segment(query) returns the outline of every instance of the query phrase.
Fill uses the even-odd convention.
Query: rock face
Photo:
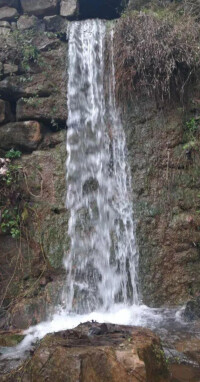
[[[197,146],[188,150],[186,146],[190,147],[187,128],[187,124],[194,120],[198,130],[200,113],[199,102],[199,84],[194,88],[190,90],[190,99],[184,111],[178,107],[158,111],[155,103],[145,97],[133,101],[126,110],[124,124],[127,137],[127,142],[132,173],[134,215],[136,219],[136,235],[140,253],[139,262],[140,288],[145,304],[153,306],[182,304],[198,294],[200,289],[200,268],[199,245],[200,239],[199,222],[199,189],[200,185],[199,176],[199,132],[195,138]]]
[[[21,0],[21,5],[23,9],[24,12],[31,15],[37,15],[37,16],[54,14],[57,12],[56,11],[58,4],[58,0]]]
[[[21,193],[27,202],[23,208],[25,229],[22,234],[21,243],[21,248],[19,253],[18,240],[13,239],[10,235],[0,235],[1,300],[3,298],[3,307],[11,302],[10,308],[0,322],[0,326],[6,327],[10,326],[14,328],[18,327],[24,329],[43,320],[60,301],[60,293],[65,281],[65,275],[62,264],[63,256],[69,249],[69,239],[67,234],[68,226],[68,214],[65,208],[65,169],[66,153],[65,146],[66,134],[64,130],[60,132],[45,134],[38,150],[22,156],[17,162],[23,169],[23,173],[18,181],[20,184]],[[12,276],[16,265],[17,269],[11,284],[8,285],[8,274]],[[23,131],[23,124],[27,122],[18,123]],[[38,122],[34,121],[35,126],[40,126]],[[18,296],[18,300],[16,303],[14,296]],[[7,287],[7,292],[4,296],[4,294]]]
[[[79,326],[75,329],[61,332],[47,336],[42,340],[40,345],[35,351],[30,361],[26,361],[19,371],[14,372],[4,377],[0,377],[0,381],[12,382],[20,378],[22,382],[28,381],[39,382],[45,381],[48,375],[48,381],[69,382],[120,382],[124,381],[129,382],[138,382],[138,380],[149,382],[165,382],[169,381],[168,372],[159,339],[151,331],[146,329],[105,324],[91,323],[87,323]]]

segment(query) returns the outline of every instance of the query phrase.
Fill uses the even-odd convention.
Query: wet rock
[[[13,116],[11,111],[10,104],[8,102],[1,99],[0,100],[0,124],[10,122],[8,121],[13,121]]]
[[[184,312],[184,316],[188,321],[192,321],[195,320],[200,319],[200,296],[199,296],[195,299],[187,302],[186,307]]]
[[[62,290],[65,280],[65,275],[55,276],[55,280],[53,280],[49,277],[44,277],[40,279],[38,288],[37,295],[23,299],[12,308],[9,320],[9,327],[23,330],[28,328],[33,325],[35,325],[47,319],[54,311],[54,307],[61,303],[61,295],[60,291]]]
[[[60,14],[61,16],[70,17],[68,18],[75,16],[75,15],[77,8],[77,0],[61,0],[60,10]]]
[[[46,311],[45,300],[41,297],[35,297],[34,299],[24,300],[16,305],[13,309],[10,322],[10,326],[13,328],[22,329],[26,329],[31,326],[36,324],[46,319]]]
[[[17,28],[22,31],[24,30],[28,30],[32,28],[37,28],[40,22],[38,18],[37,17],[33,15],[31,17],[25,16],[27,15],[22,15],[17,21]]]
[[[83,194],[87,194],[95,191],[99,188],[99,184],[97,180],[97,179],[90,177],[91,178],[87,179],[83,185]]]
[[[15,381],[21,377],[22,382],[30,380],[34,382],[45,382],[47,374],[49,382],[57,381],[62,382],[66,381],[66,375],[68,382],[101,382],[105,381],[114,382],[138,382],[138,377],[145,382],[169,382],[168,373],[159,338],[149,330],[135,327],[130,327],[106,324],[106,332],[100,330],[99,334],[88,335],[89,331],[101,328],[103,324],[93,323],[85,323],[72,330],[63,331],[55,334],[51,334],[46,336],[34,352],[29,362],[26,361],[22,367],[17,371],[3,377],[1,381],[5,380],[9,382]]]
[[[25,122],[19,122],[9,123],[5,125],[0,127],[0,148],[3,148],[4,150],[8,150],[12,148],[16,148],[27,151],[31,151],[36,149],[42,138],[41,129],[41,124],[35,121],[27,121]]]
[[[6,7],[2,7],[0,11],[0,20],[5,21],[10,21],[16,19],[14,18],[18,16],[18,13],[16,9],[14,8],[9,7],[5,6]]]
[[[45,16],[49,15],[56,14],[57,9],[58,5],[58,0],[21,0],[21,5],[24,12],[25,13],[34,15],[39,16]]]

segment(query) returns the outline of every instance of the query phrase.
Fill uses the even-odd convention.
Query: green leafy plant
[[[38,95],[36,95],[36,96],[28,98],[24,98],[24,96],[22,99],[24,103],[35,108],[39,106],[41,103],[42,102]]]
[[[22,153],[20,152],[22,151],[12,149],[10,150],[6,153],[5,157],[9,159],[15,159],[20,158]]]
[[[195,134],[196,130],[197,132],[198,126],[195,118],[194,117],[192,118],[188,121],[186,123],[187,130],[192,134]]]
[[[15,40],[22,67],[22,69],[26,72],[24,73],[29,73],[31,68],[31,64],[35,64],[39,66],[43,66],[44,63],[39,50],[34,43],[34,39],[36,36],[36,31],[35,29],[31,29],[29,30],[22,31],[16,30],[13,32],[13,36]]]
[[[190,150],[194,148],[198,145],[198,141],[196,135],[198,130],[198,126],[197,121],[194,117],[185,123],[184,130],[184,138],[186,142],[183,147],[184,150]]]
[[[3,210],[1,218],[2,218],[1,229],[2,232],[6,233],[10,233],[13,238],[19,238],[20,234],[20,218],[17,207],[16,207],[12,209],[7,209],[7,208]]]

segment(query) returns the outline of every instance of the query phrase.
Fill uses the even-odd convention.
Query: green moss
[[[0,346],[6,347],[10,347],[15,346],[21,342],[24,338],[25,336],[21,334],[7,334],[5,333],[0,335]]]

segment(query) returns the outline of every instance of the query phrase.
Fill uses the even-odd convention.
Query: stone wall
[[[0,1],[0,156],[4,158],[10,149],[18,150],[22,153],[21,158],[12,161],[12,166],[18,167],[17,192],[8,184],[9,199],[1,207],[1,211],[10,210],[19,205],[21,210],[21,223],[20,238],[14,239],[9,232],[0,232],[0,327],[14,326],[24,328],[45,318],[46,314],[59,300],[59,293],[65,278],[62,262],[63,256],[69,249],[69,239],[67,235],[68,223],[68,214],[65,208],[65,190],[66,132],[65,128],[67,116],[66,97],[66,69],[67,45],[66,36],[67,20],[59,15],[58,1],[21,1],[21,6],[18,0]],[[1,180],[1,193],[6,184]]]
[[[0,3],[1,10],[0,15],[0,21],[12,21],[17,18],[21,14],[25,14],[29,16],[33,15],[41,18],[46,16],[59,15],[67,17],[74,17],[78,9],[78,0],[1,0]]]

